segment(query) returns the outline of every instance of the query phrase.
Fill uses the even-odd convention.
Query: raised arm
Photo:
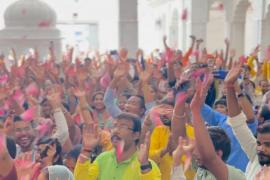
[[[2,129],[0,129],[0,178],[8,176],[9,174],[12,170],[13,167],[14,169],[14,164],[12,158],[10,156],[6,146],[6,137]]]
[[[104,100],[103,100],[106,107],[106,109],[110,114],[113,118],[115,118],[122,112],[121,110],[114,101],[115,97],[114,95],[114,91],[117,87],[118,82],[125,76],[126,76],[127,72],[128,72],[129,66],[128,64],[124,62],[125,63],[119,63],[117,68],[114,73],[113,78],[106,90],[104,97]]]
[[[227,180],[228,178],[228,170],[226,165],[222,160],[222,159],[218,157],[210,137],[201,115],[201,110],[203,103],[204,105],[205,97],[207,92],[207,88],[205,87],[203,81],[202,83],[200,79],[197,80],[196,92],[192,100],[191,105],[190,104],[193,119],[193,123],[195,132],[195,136],[197,148],[199,152],[203,165],[217,178],[215,179],[223,180]]]
[[[85,124],[91,124],[95,123],[90,113],[89,108],[90,108],[87,102],[85,91],[82,90],[78,88],[77,89],[73,89],[75,90],[73,91],[75,95],[79,100],[79,107],[82,114],[83,119]]]
[[[56,127],[56,131],[53,135],[53,138],[57,138],[61,145],[64,145],[67,140],[68,140],[69,136],[68,126],[63,112],[61,107],[62,105],[61,103],[60,92],[58,92],[54,87],[49,93],[47,96],[48,99],[53,109],[53,114],[55,121]]]
[[[232,127],[233,131],[239,142],[243,150],[244,150],[248,157],[251,162],[255,159],[257,153],[256,148],[256,139],[248,128],[247,124],[246,123],[246,116],[242,113],[236,97],[235,89],[234,85],[241,72],[242,62],[238,61],[233,64],[232,68],[227,75],[225,81],[225,85],[227,88],[227,98],[228,114],[231,118],[228,121],[228,125],[229,123]]]

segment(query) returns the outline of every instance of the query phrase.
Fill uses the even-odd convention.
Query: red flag
[[[181,15],[181,19],[182,21],[186,21],[187,20],[188,12],[186,7],[185,10],[184,8]]]

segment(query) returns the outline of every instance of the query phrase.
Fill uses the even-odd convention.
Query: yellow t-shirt
[[[161,126],[157,126],[153,131],[151,137],[150,149],[149,154],[149,158],[156,162],[158,165],[160,169],[162,177],[162,180],[170,180],[170,177],[173,160],[171,156],[168,153],[161,158],[160,155],[162,149],[166,147],[169,139],[170,133],[170,128],[167,126],[163,125]],[[194,138],[194,130],[192,126],[188,125],[186,125],[186,129],[187,137],[195,139]],[[185,173],[187,180],[193,180],[196,172],[194,172],[194,171],[190,169]],[[185,157],[183,157],[184,161]]]

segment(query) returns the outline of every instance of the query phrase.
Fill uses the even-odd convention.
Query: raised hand
[[[237,80],[241,72],[242,68],[243,62],[242,63],[239,59],[239,61],[234,61],[232,67],[228,73],[226,77],[224,82],[228,85],[229,85],[233,86],[234,84]]]
[[[139,79],[143,82],[148,82],[151,77],[153,73],[153,68],[147,63],[145,63],[145,68],[147,69],[143,70],[139,63],[138,61],[136,65],[139,76]]]
[[[230,58],[234,58],[236,54],[236,53],[235,49],[231,49],[230,52]]]
[[[47,98],[49,102],[52,106],[54,108],[62,107],[61,106],[61,102],[60,89],[59,89],[55,86],[51,88],[48,92]]]
[[[149,130],[146,134],[144,141],[144,143],[140,145],[140,147],[138,155],[138,161],[139,161],[141,165],[145,165],[149,163],[148,159],[149,155],[149,151],[150,143],[151,134]]]
[[[118,80],[125,76],[128,72],[129,70],[129,64],[125,62],[121,63],[119,63],[115,71],[114,72],[113,78]]]
[[[174,166],[178,166],[180,164],[182,155],[186,154],[187,155],[193,154],[192,153],[193,149],[194,151],[195,144],[194,140],[192,140],[190,139],[187,144],[187,141],[183,139],[184,138],[180,136],[178,142],[178,144],[176,148],[173,152],[172,154],[173,156],[173,164]]]
[[[205,99],[207,95],[208,87],[207,89],[207,84],[202,82],[200,78],[197,78],[196,83],[196,90],[195,95],[194,95],[190,105],[191,110],[197,112],[195,113],[200,113],[201,108],[203,105],[205,101]]]
[[[85,126],[83,128],[83,136],[82,138],[83,150],[85,150],[89,152],[91,151],[99,144],[100,140],[100,133],[98,127],[98,125],[96,124],[90,123],[92,124],[85,124]]]
[[[37,178],[38,174],[37,173],[40,169],[41,168],[41,164],[40,163],[36,163],[32,161],[32,153],[25,153],[18,157],[15,161],[15,166],[17,171],[18,179],[23,180],[31,180]]]
[[[257,56],[259,51],[260,51],[260,45],[257,45],[251,54],[252,56],[256,57]]]
[[[85,97],[86,94],[85,91],[79,88],[76,88],[72,89],[73,94],[77,97],[80,98],[81,97]]]

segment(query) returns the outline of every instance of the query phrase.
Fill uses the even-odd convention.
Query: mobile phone
[[[177,94],[181,92],[186,92],[191,86],[191,82],[192,81],[188,80],[183,82],[177,87],[176,91],[176,95]]]

